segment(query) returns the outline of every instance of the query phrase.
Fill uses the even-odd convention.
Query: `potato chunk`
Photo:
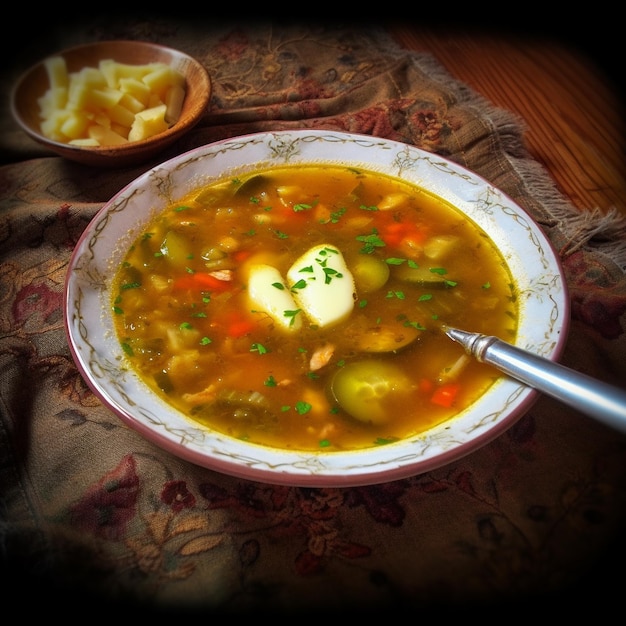
[[[296,261],[287,272],[288,284],[295,300],[310,319],[321,327],[332,325],[346,319],[353,309],[355,300],[355,284],[353,276],[347,266],[341,252],[333,246],[322,244],[311,248]]]
[[[177,122],[181,113],[185,95],[185,77],[165,63],[151,63],[140,65],[123,64],[110,59],[101,60],[97,68],[85,67],[76,72],[68,73],[66,60],[60,56],[47,58],[44,63],[50,86],[44,95],[38,99],[42,133],[53,140],[76,145],[114,145],[143,140],[165,131]]]
[[[260,263],[253,265],[250,269],[248,284],[248,292],[253,306],[265,312],[283,329],[291,331],[300,329],[302,324],[300,315],[296,314],[298,307],[286,286],[280,272],[270,265]]]
[[[151,108],[143,110],[135,115],[134,120],[131,126],[128,136],[128,141],[138,141],[160,133],[166,130],[169,126],[165,120],[166,107],[165,103]]]

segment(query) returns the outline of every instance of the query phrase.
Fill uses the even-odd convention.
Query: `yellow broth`
[[[116,271],[111,305],[117,334],[131,367],[160,396],[191,419],[233,437],[277,448],[331,452],[381,445],[415,435],[453,417],[483,394],[499,376],[494,369],[469,357],[441,331],[444,324],[514,340],[518,313],[513,282],[507,265],[487,235],[450,204],[422,189],[396,178],[371,171],[330,165],[280,166],[204,186],[162,210],[143,228]],[[272,311],[262,300],[308,293],[312,305],[321,303],[332,316],[340,298],[326,297],[320,281],[297,285],[285,277],[295,268],[304,273],[306,261],[326,267],[321,255],[342,256],[346,269],[326,276],[336,289],[349,290],[350,309],[329,322],[309,317],[300,302]],[[261,266],[280,278],[261,287],[261,297],[252,298],[249,282]]]

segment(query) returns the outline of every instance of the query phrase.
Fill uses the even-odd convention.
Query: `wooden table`
[[[525,121],[528,129],[525,135],[526,144],[533,157],[547,168],[561,190],[578,209],[585,210],[600,209],[604,212],[614,208],[626,215],[625,125],[623,115],[624,103],[615,80],[591,55],[560,40],[503,37],[496,34],[430,29],[420,30],[412,26],[393,25],[388,29],[398,43],[407,49],[431,52],[451,75],[465,83],[494,104],[517,114]]]

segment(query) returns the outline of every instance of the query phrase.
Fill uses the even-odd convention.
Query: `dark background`
[[[258,9],[243,6],[231,17],[224,6],[213,3],[180,3],[184,8],[177,11],[156,10],[148,5],[146,9],[98,14],[75,6],[70,12],[68,3],[52,3],[50,8],[21,7],[14,4],[4,18],[0,44],[5,61],[0,64],[5,69],[13,63],[34,63],[41,57],[56,51],[63,46],[63,32],[96,21],[122,22],[134,19],[186,21],[199,25],[204,22],[207,26],[216,21],[236,21],[251,23],[264,21],[338,23],[360,25],[412,25],[421,29],[432,29],[444,33],[464,32],[483,33],[505,37],[522,37],[527,40],[542,39],[557,42],[576,49],[595,63],[598,69],[621,91],[624,73],[622,64],[623,48],[626,41],[626,30],[620,17],[600,10],[600,5],[582,5],[579,9],[551,10],[546,2],[538,9],[524,3],[517,5],[502,5],[495,9],[480,3],[459,9],[436,4],[418,3],[400,8],[397,3],[368,7],[351,2],[348,9],[316,3],[297,5],[299,14],[292,13],[293,9],[281,10],[277,3]],[[120,7],[121,3],[113,3],[112,7]],[[544,15],[541,10],[551,12]]]

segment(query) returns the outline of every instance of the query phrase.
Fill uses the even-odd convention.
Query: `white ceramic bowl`
[[[425,472],[456,460],[488,443],[512,426],[536,400],[538,392],[503,376],[478,400],[455,418],[418,436],[384,446],[349,452],[294,452],[255,445],[217,433],[191,421],[164,403],[127,367],[109,315],[111,278],[128,246],[154,212],[204,183],[233,173],[242,174],[262,165],[320,162],[357,166],[398,176],[438,194],[481,227],[498,246],[508,263],[520,295],[519,327],[515,345],[552,360],[560,358],[569,325],[569,303],[560,263],[545,235],[529,215],[512,200],[481,177],[444,158],[408,145],[368,136],[322,131],[305,130],[255,134],[229,139],[192,150],[147,171],[112,198],[96,215],[77,244],[68,268],[65,298],[65,322],[71,353],[84,378],[98,396],[119,418],[157,445],[193,463],[231,475],[276,484],[338,487],[379,483]]]

